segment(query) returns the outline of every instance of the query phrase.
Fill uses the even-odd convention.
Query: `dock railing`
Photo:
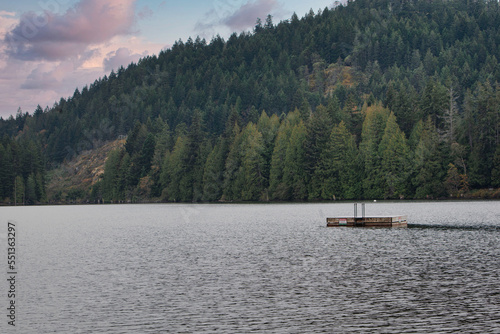
[[[354,218],[357,218],[358,216],[358,204],[361,204],[362,216],[362,218],[365,218],[365,203],[354,203]]]

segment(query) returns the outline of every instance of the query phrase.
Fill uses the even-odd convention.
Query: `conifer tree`
[[[459,196],[460,192],[461,184],[461,178],[459,173],[455,165],[451,163],[448,166],[447,177],[445,182],[445,186],[448,193],[451,197],[455,197]]]
[[[171,153],[166,155],[164,159],[160,180],[163,187],[162,197],[166,200],[175,202],[183,200],[181,185],[181,181],[185,172],[184,160],[185,162],[188,151],[187,142],[187,138],[180,135],[177,139],[173,149]]]
[[[322,182],[321,177],[321,172],[315,171],[319,168],[320,156],[327,146],[332,126],[332,122],[327,109],[323,105],[319,105],[307,124],[307,135],[304,142],[306,170],[307,174],[311,176],[311,182],[309,182],[309,197],[313,199],[319,198],[320,194],[319,191]]]
[[[352,199],[358,192],[355,187],[360,182],[353,177],[353,173],[356,169],[357,151],[353,135],[350,134],[344,122],[343,121],[332,129],[327,147],[322,153],[320,158],[320,162],[315,172],[317,178],[324,181],[319,184],[320,198],[325,199]]]
[[[240,145],[241,165],[239,172],[243,175],[236,177],[244,180],[243,186],[241,190],[241,199],[244,200],[256,201],[262,199],[267,199],[262,197],[266,188],[266,179],[264,174],[266,170],[266,164],[264,156],[265,150],[262,134],[257,130],[257,126],[252,123],[249,123],[242,132],[242,141]]]
[[[444,195],[443,191],[444,171],[442,165],[442,160],[441,153],[439,149],[439,137],[430,117],[428,117],[425,123],[423,123],[419,141],[413,155],[413,177],[412,184],[415,188],[415,198],[436,198]]]
[[[300,113],[297,108],[294,112],[289,113],[281,123],[275,141],[271,164],[269,184],[269,191],[271,199],[283,200],[290,197],[289,190],[283,181],[283,172],[285,165],[286,152],[289,145],[290,137],[293,127],[299,124],[301,120]]]
[[[25,203],[25,183],[23,179],[19,174],[15,179],[14,187],[12,190],[12,196],[14,199],[15,204],[20,205],[26,204]]]
[[[204,169],[203,178],[203,194],[202,201],[216,201],[220,199],[222,195],[223,175],[224,166],[223,145],[223,139],[220,137],[216,144],[212,149],[207,158]]]
[[[151,169],[152,161],[154,155],[155,149],[155,139],[153,134],[149,133],[146,138],[142,147],[141,152],[142,172],[142,176],[144,176],[149,173],[150,169]]]
[[[268,116],[264,110],[261,115],[257,124],[257,130],[262,134],[262,138],[263,150],[262,155],[264,160],[264,164],[262,172],[264,179],[266,190],[269,186],[270,171],[271,165],[271,161],[277,134],[280,124],[279,118],[276,115]]]
[[[494,167],[492,171],[491,180],[491,185],[495,187],[500,187],[500,144],[498,144],[495,153],[493,160],[493,165]]]
[[[120,164],[118,172],[119,174],[119,178],[117,186],[120,200],[132,200],[132,191],[131,186],[136,183],[132,178],[130,171],[131,160],[130,155],[126,152],[124,152]]]
[[[400,198],[405,196],[409,193],[407,188],[409,173],[409,150],[404,133],[400,129],[396,121],[395,115],[391,112],[388,118],[385,130],[378,149],[381,160],[380,176],[383,181],[382,186],[383,198]]]
[[[235,139],[231,142],[225,165],[224,173],[223,194],[222,199],[229,201],[239,199],[241,194],[242,181],[237,177],[241,174],[238,173],[241,163],[241,159],[239,151],[240,146],[242,139],[242,135],[239,127],[237,123],[233,127],[232,137]]]
[[[363,197],[370,199],[384,197],[384,177],[381,168],[381,159],[379,149],[379,145],[382,139],[389,115],[388,110],[379,105],[373,105],[364,109],[364,120],[362,130],[362,139],[360,145],[360,152],[361,158],[364,164],[363,191]]]
[[[28,177],[26,181],[26,196],[25,200],[27,204],[33,204],[37,201],[36,190],[36,182],[35,177],[33,173],[31,173]]]
[[[302,200],[306,199],[308,195],[308,191],[306,183],[306,170],[304,141],[306,140],[307,132],[306,127],[302,121],[300,123],[292,127],[290,138],[286,151],[284,168],[283,171],[283,183],[286,185],[287,191],[283,192],[289,196],[282,199],[291,200]]]
[[[152,165],[155,166],[160,167],[164,157],[167,152],[172,149],[173,145],[172,141],[170,128],[168,124],[169,123],[165,123],[163,127],[157,136],[155,142],[156,142],[154,155],[152,161]]]

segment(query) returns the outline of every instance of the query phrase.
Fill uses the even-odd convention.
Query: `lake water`
[[[191,205],[187,204],[13,207],[0,207],[1,231],[0,270],[7,275],[7,221],[15,222],[18,272],[16,279],[16,328],[7,325],[7,283],[5,278],[0,285],[1,333],[244,333],[255,332],[278,333],[500,333],[500,202],[477,202],[383,202],[367,204],[367,216],[408,214],[410,228],[382,229],[348,228],[326,228],[325,217],[353,215],[353,203],[315,204],[221,204]]]

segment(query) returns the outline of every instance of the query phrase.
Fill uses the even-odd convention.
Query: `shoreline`
[[[469,197],[466,196],[458,198],[452,197],[448,198],[430,199],[365,199],[343,200],[321,200],[299,201],[215,201],[185,202],[177,202],[156,200],[128,201],[113,201],[91,202],[78,201],[64,202],[63,201],[43,203],[25,204],[18,204],[0,203],[0,207],[25,207],[48,206],[74,206],[97,205],[122,205],[161,204],[197,204],[201,205],[224,204],[247,204],[249,205],[258,204],[314,204],[357,203],[387,203],[396,202],[400,203],[407,202],[465,202],[488,201],[500,201],[500,197]]]

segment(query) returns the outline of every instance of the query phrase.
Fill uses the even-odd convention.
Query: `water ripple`
[[[392,210],[410,216],[410,229],[361,229],[324,227],[326,215],[347,215],[352,206],[347,204],[271,205],[142,205],[36,208],[21,211],[1,209],[3,214],[15,215],[20,227],[22,258],[22,278],[19,322],[22,333],[159,333],[240,333],[245,332],[288,333],[430,333],[500,333],[500,233],[500,206],[494,202],[449,203],[382,203],[366,208],[376,215]],[[50,217],[42,223],[39,217]]]

